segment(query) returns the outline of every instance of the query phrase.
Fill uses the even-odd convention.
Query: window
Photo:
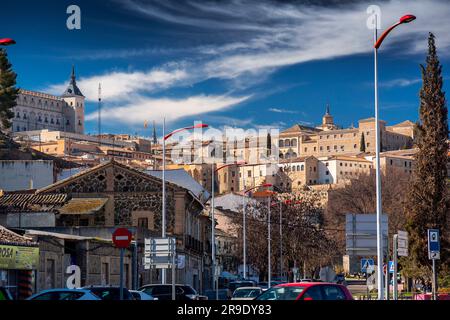
[[[342,161],[341,163],[338,164],[342,167],[343,165]]]
[[[323,147],[321,145],[320,147],[320,151],[323,151]]]
[[[297,171],[300,171],[300,165],[297,165]]]
[[[232,173],[232,177],[235,177],[235,171],[232,171],[231,175]]]
[[[248,177],[251,177],[252,176],[251,171],[252,170],[248,170],[247,174],[248,172]]]
[[[335,144],[334,146],[334,150],[337,150],[337,146]]]
[[[79,220],[79,225],[82,226],[89,226],[89,219],[87,218],[83,218]]]
[[[279,140],[279,147],[284,147],[284,141],[283,140]]]
[[[316,172],[316,167],[313,167],[313,171]]]
[[[45,117],[44,122],[47,123],[48,123],[48,119],[49,118]]]
[[[27,119],[27,117],[26,113],[24,113],[23,118],[23,119]]]
[[[369,135],[370,132],[368,131],[367,130],[366,135]]]
[[[307,152],[307,148],[305,146],[304,150],[305,154]]]
[[[407,166],[407,162],[405,160],[404,165],[406,168]]]
[[[101,268],[101,284],[104,285],[108,285],[109,283],[109,278],[110,274],[109,269],[109,263],[103,262]]]
[[[46,265],[45,263],[46,269],[46,273],[45,284],[47,289],[54,288],[55,288],[56,283],[55,264],[55,260],[53,259],[46,259]]]
[[[16,118],[19,118],[20,120],[20,113],[18,112],[17,111]]]
[[[390,165],[393,165],[393,160],[391,159],[390,161]]]
[[[297,144],[297,143],[296,139],[292,139],[291,142],[291,146],[296,146]]]
[[[354,149],[358,148],[357,147],[357,144],[354,144]]]
[[[323,286],[323,291],[325,296],[325,300],[346,300],[345,294],[343,292],[339,287],[335,286]]]
[[[304,171],[304,165],[301,165],[301,171]]]
[[[330,146],[327,146],[327,150],[330,151]]]
[[[314,147],[314,151],[315,153],[317,148],[315,147]]]
[[[137,225],[138,227],[142,227],[143,228],[148,229],[149,224],[148,222],[148,218],[144,217],[140,217],[139,219],[138,217]]]
[[[285,147],[289,147],[290,145],[290,141],[291,140],[287,139],[285,141]]]
[[[371,146],[370,145],[370,143],[367,143],[367,147]]]
[[[325,174],[325,175],[329,175],[329,171],[327,170]]]

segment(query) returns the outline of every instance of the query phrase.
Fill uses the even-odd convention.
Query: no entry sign
[[[131,242],[132,238],[132,234],[128,229],[124,228],[119,228],[114,231],[112,237],[113,242],[117,248],[128,248]]]

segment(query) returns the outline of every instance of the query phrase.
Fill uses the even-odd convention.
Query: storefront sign
[[[39,247],[12,246],[4,245],[0,245],[0,269],[28,270],[37,269],[39,261]]]

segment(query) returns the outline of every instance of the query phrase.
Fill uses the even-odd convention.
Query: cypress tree
[[[360,151],[364,153],[366,152],[366,148],[365,139],[364,133],[361,133],[360,146]]]
[[[11,123],[10,119],[14,116],[12,109],[16,104],[16,100],[19,90],[15,87],[16,83],[16,73],[12,70],[12,66],[8,59],[7,54],[5,49],[0,49],[0,132],[11,127]]]
[[[418,151],[415,157],[415,168],[408,193],[408,200],[405,207],[407,218],[407,229],[410,235],[409,256],[405,262],[406,275],[421,279],[424,283],[430,281],[431,271],[431,262],[428,258],[427,245],[427,229],[434,228],[441,230],[441,265],[448,265],[449,260],[448,247],[448,226],[447,221],[449,213],[447,177],[448,127],[448,113],[445,96],[443,90],[442,68],[437,55],[434,35],[430,33],[428,41],[428,55],[426,61],[426,66],[421,66],[423,84],[420,93],[420,102],[419,121],[416,125]]]

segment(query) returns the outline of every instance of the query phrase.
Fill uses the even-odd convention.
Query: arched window
[[[297,171],[300,171],[300,165],[297,165]]]
[[[296,139],[292,139],[291,142],[291,146],[296,146],[297,144],[297,140]]]
[[[294,158],[298,157],[297,156],[297,155],[294,151],[292,154],[293,159]]]
[[[285,147],[290,147],[290,141],[291,140],[287,139],[285,141]]]
[[[304,171],[304,165],[301,165],[301,171]]]
[[[284,155],[281,153],[280,152],[279,157],[280,159],[284,159]]]
[[[284,147],[284,140],[279,140],[279,147]]]

